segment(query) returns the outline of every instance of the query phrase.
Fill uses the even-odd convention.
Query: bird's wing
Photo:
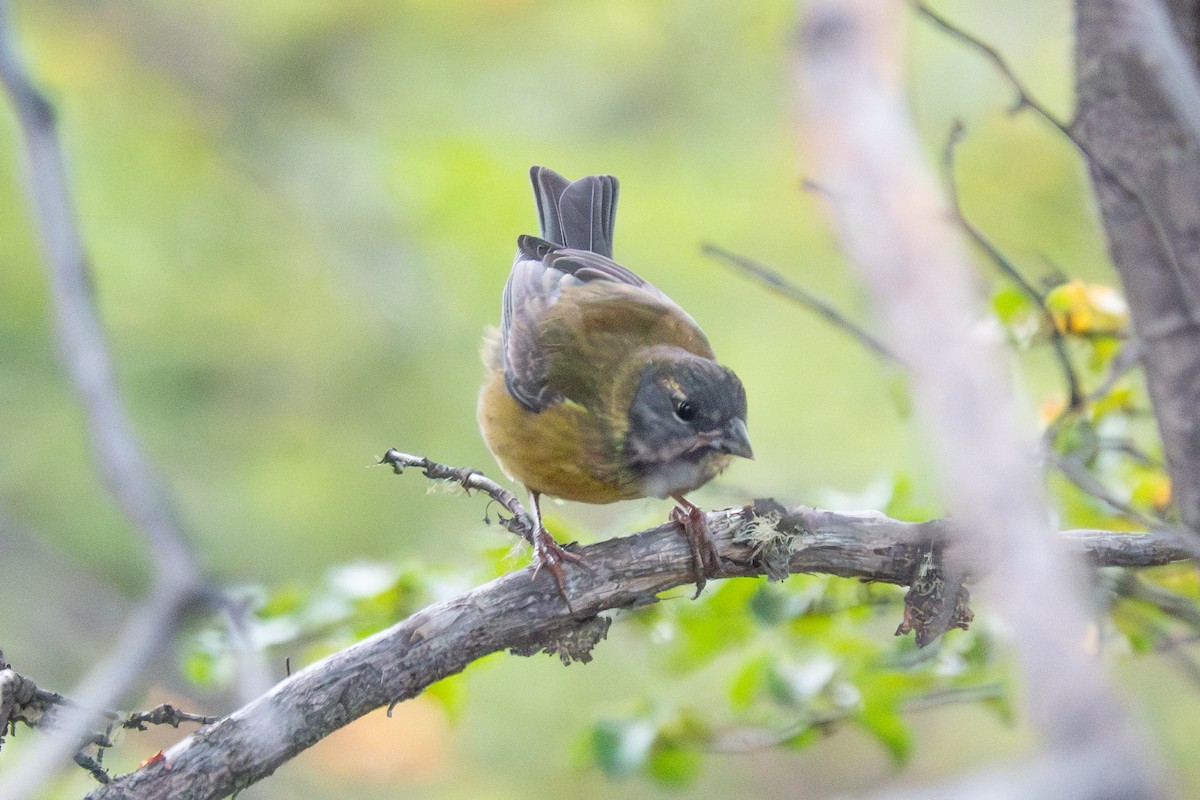
[[[537,237],[523,236],[518,240],[518,253],[504,291],[501,332],[501,351],[506,387],[515,400],[535,412],[562,400],[564,387],[554,385],[555,359],[581,359],[589,343],[569,340],[571,336],[594,337],[597,331],[569,330],[578,315],[577,306],[582,302],[594,309],[617,303],[626,310],[607,313],[613,317],[613,328],[624,324],[624,317],[655,319],[666,316],[675,317],[703,341],[703,336],[688,315],[656,287],[609,258],[591,251],[559,247]],[[587,285],[592,291],[581,291]]]

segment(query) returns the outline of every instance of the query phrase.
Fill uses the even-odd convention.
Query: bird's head
[[[675,348],[667,348],[665,352],[654,353],[640,369],[635,396],[629,410],[628,426],[624,449],[627,462],[650,484],[648,494],[663,496],[687,492],[708,481],[728,463],[730,456],[753,457],[746,424],[747,404],[744,386],[733,372],[712,360]]]

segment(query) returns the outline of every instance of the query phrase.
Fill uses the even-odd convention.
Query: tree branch
[[[27,186],[49,273],[62,359],[83,406],[93,462],[112,496],[146,542],[143,549],[154,567],[154,587],[134,613],[108,657],[96,664],[72,694],[82,705],[64,711],[55,732],[44,738],[0,782],[0,799],[9,800],[31,796],[47,775],[63,762],[76,742],[95,723],[95,713],[86,707],[109,707],[137,679],[146,663],[156,656],[174,629],[180,613],[200,597],[204,589],[199,570],[175,514],[138,441],[120,399],[102,325],[93,300],[86,253],[72,205],[64,156],[57,134],[53,109],[29,78],[17,54],[7,0],[0,0],[0,79],[14,107],[26,149],[28,173]]]
[[[898,362],[898,358],[886,345],[863,326],[851,320],[829,302],[787,279],[777,271],[760,262],[738,254],[714,244],[706,244],[701,247],[704,254],[717,259],[753,278],[782,296],[814,312],[836,327],[847,333],[872,352],[891,362]]]
[[[506,528],[531,542],[534,531],[533,520],[515,495],[484,474],[472,468],[454,467],[432,461],[424,457],[406,454],[391,447],[381,459],[379,463],[391,466],[396,474],[402,474],[405,468],[419,468],[427,478],[459,484],[467,491],[482,491],[507,510],[511,516],[500,521]]]
[[[396,625],[288,677],[267,694],[167,750],[161,759],[93,791],[88,800],[114,800],[120,798],[197,800],[222,797],[262,779],[318,740],[370,711],[415,697],[433,682],[456,673],[486,654],[506,650],[525,656],[550,651],[566,662],[590,660],[592,647],[605,636],[611,620],[600,613],[651,604],[663,591],[694,583],[690,553],[677,525],[669,524],[579,549],[589,569],[567,568],[568,586],[575,614],[568,612],[552,576],[525,568],[452,599],[425,608]],[[946,526],[940,521],[909,524],[872,512],[844,513],[799,507],[780,515],[757,516],[749,507],[708,513],[721,557],[721,578],[767,575],[773,553],[782,554],[787,573],[822,573],[897,584],[907,584],[932,540],[941,540]],[[1103,566],[1151,566],[1186,558],[1186,553],[1169,533],[1121,534],[1099,531],[1072,531],[1062,534],[1067,546]]]
[[[77,704],[63,695],[38,688],[34,681],[16,672],[0,652],[0,744],[3,744],[4,736],[21,724],[46,731],[57,727],[64,710],[76,708]],[[76,763],[88,770],[96,780],[103,783],[110,779],[101,764],[104,751],[114,743],[111,737],[112,730],[119,728],[146,731],[150,725],[170,725],[177,728],[183,722],[211,724],[219,718],[183,712],[168,704],[162,704],[148,711],[127,713],[93,710],[92,715],[106,720],[105,731],[86,734],[75,755]]]

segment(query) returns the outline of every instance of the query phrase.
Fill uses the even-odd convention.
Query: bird
[[[505,474],[525,487],[531,498],[535,576],[543,566],[551,573],[569,607],[563,563],[583,563],[583,557],[558,545],[542,524],[541,496],[599,505],[643,497],[672,498],[677,504],[669,518],[680,525],[687,540],[699,597],[707,578],[720,570],[719,556],[703,512],[685,496],[721,473],[735,456],[753,459],[747,426],[746,389],[734,372],[718,363],[708,339],[693,318],[653,284],[613,260],[613,233],[619,185],[614,175],[594,175],[571,181],[547,167],[535,166],[530,169],[541,236],[519,235],[516,256],[502,294],[500,335],[485,342],[486,375],[477,406],[477,418],[484,441]]]

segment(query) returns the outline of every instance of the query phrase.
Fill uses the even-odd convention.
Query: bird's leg
[[[707,578],[720,572],[720,556],[705,515],[700,508],[686,499],[680,493],[672,497],[679,505],[672,511],[671,520],[681,525],[689,548],[697,588],[693,599],[699,596],[707,582]]]
[[[565,549],[557,543],[544,527],[540,507],[540,493],[530,491],[534,529],[531,539],[534,553],[534,578],[543,566],[555,579],[559,592],[569,610],[573,611],[568,595],[565,577],[561,562],[584,563],[583,557]]]

